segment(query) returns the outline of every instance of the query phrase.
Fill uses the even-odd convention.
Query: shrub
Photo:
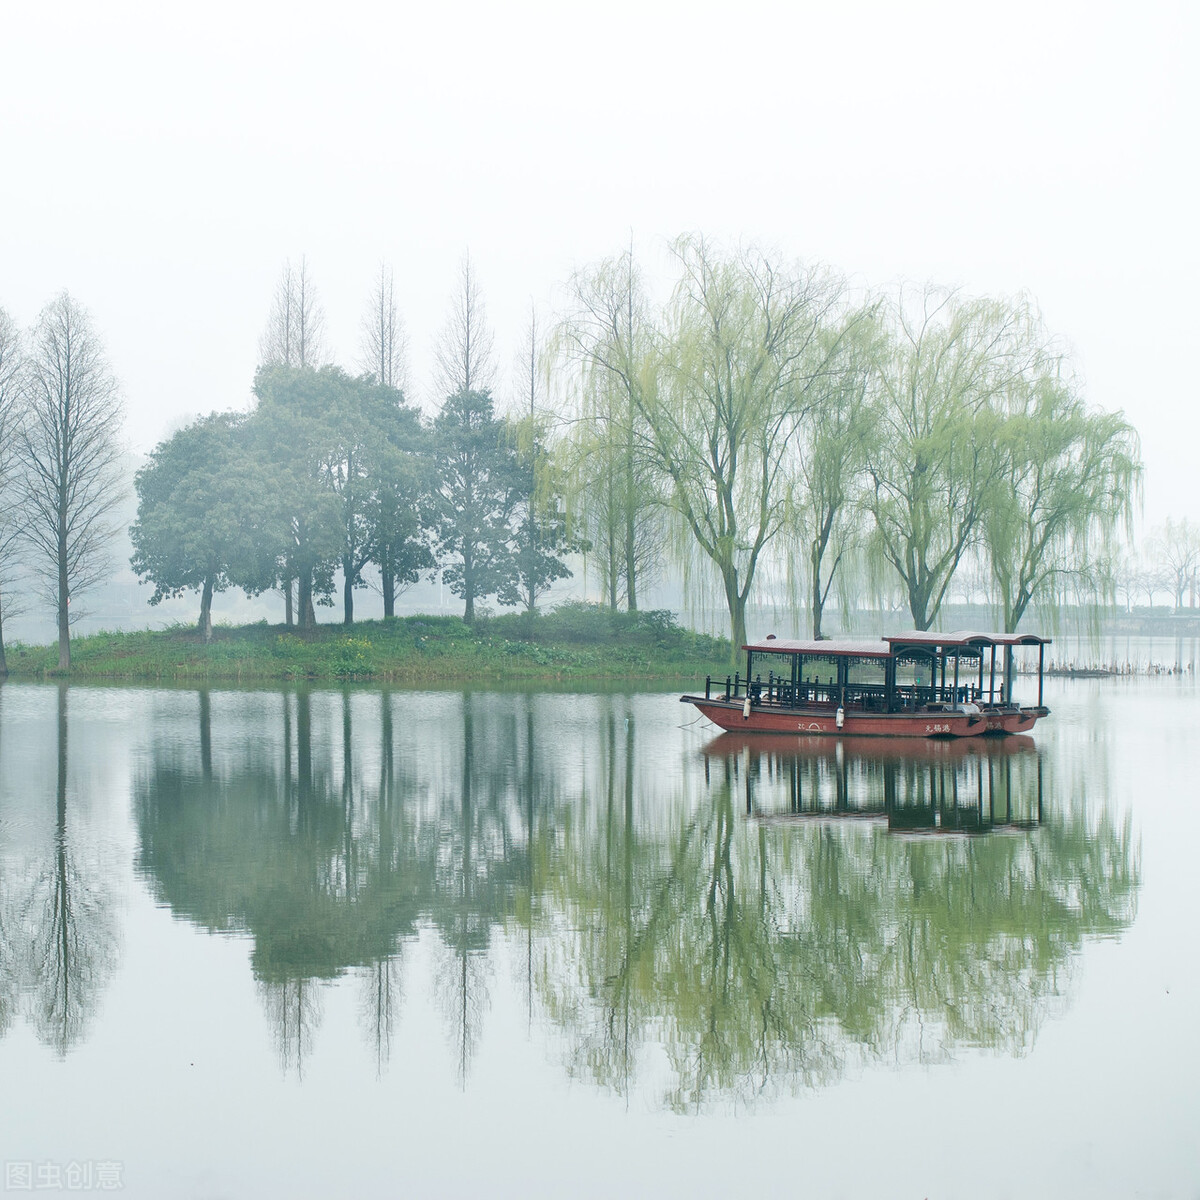
[[[338,645],[335,660],[335,675],[340,678],[352,678],[370,675],[374,669],[371,642],[364,638],[347,637]]]

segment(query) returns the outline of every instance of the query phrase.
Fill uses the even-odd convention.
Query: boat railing
[[[707,676],[705,682],[705,699],[741,700],[749,696],[754,706],[793,707],[799,704],[818,703],[836,703],[839,698],[839,689],[835,679],[828,682],[811,681],[793,685],[789,680],[771,677],[764,681],[760,677],[750,680],[736,673],[723,681]]]
[[[736,672],[723,681],[706,676],[704,699],[744,700],[748,696],[754,706],[788,708],[811,704],[842,704],[871,711],[889,711],[888,689],[884,683],[849,683],[842,689],[833,678],[827,682],[817,679],[795,683],[788,679],[771,675],[765,681],[759,677],[749,679]],[[975,704],[983,708],[996,707],[988,698],[987,690],[972,683],[961,683],[959,687],[911,684],[899,684],[892,693],[892,711],[937,710],[953,710],[967,704]]]

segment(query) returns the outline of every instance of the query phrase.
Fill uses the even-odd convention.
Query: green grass
[[[211,681],[357,680],[419,684],[477,681],[699,680],[706,674],[725,676],[729,659],[729,642],[683,630],[669,612],[611,613],[591,605],[569,604],[530,620],[523,614],[481,618],[471,627],[458,618],[423,616],[342,625],[326,624],[304,633],[262,623],[240,627],[216,626],[212,642],[205,646],[192,625],[157,631],[101,633],[72,639],[70,677],[138,680]],[[57,646],[33,647],[16,644],[8,648],[8,665],[12,677],[54,677],[57,673]]]

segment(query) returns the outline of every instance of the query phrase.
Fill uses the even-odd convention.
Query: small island
[[[724,672],[730,658],[729,641],[685,630],[670,611],[618,612],[574,602],[547,613],[480,616],[469,626],[461,618],[425,615],[343,624],[319,624],[303,630],[263,622],[237,627],[217,625],[207,642],[193,624],[158,630],[99,633],[72,639],[70,678],[196,682],[357,681],[411,685],[485,683],[677,682]],[[51,678],[59,675],[57,646],[10,646],[7,665],[13,678]]]

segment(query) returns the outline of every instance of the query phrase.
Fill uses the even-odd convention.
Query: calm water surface
[[[955,744],[723,737],[669,695],[168,690],[4,684],[0,702],[0,1188],[66,1192],[118,1181],[135,1197],[516,1196],[1200,1196],[1200,969],[1197,965],[1197,686],[1188,676],[1049,683],[1053,717],[1031,738]]]

